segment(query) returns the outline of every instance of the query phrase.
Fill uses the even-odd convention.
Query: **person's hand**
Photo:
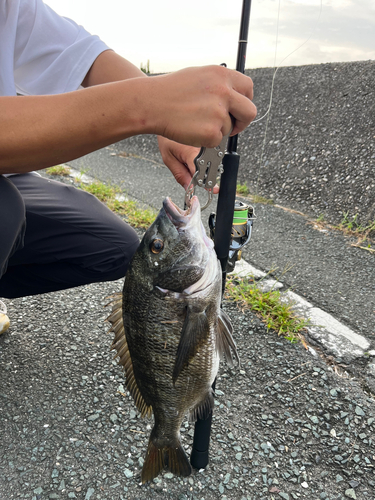
[[[149,78],[147,82],[141,81],[149,86],[146,99],[142,104],[148,111],[148,126],[152,127],[152,133],[156,133],[179,143],[199,147],[216,147],[221,141],[222,137],[231,131],[232,136],[237,134],[246,128],[256,115],[256,106],[252,103],[253,93],[253,84],[251,79],[243,74],[220,66],[208,66],[197,68],[189,68],[170,74]]]
[[[186,190],[195,171],[194,159],[199,153],[200,149],[195,147],[180,144],[161,136],[158,136],[159,149],[164,163],[169,169],[179,184]]]
[[[186,190],[190,183],[192,177],[196,170],[194,160],[200,151],[200,148],[183,145],[158,135],[158,142],[163,161],[169,169],[179,184]],[[219,187],[215,186],[213,191],[216,195],[219,191]]]

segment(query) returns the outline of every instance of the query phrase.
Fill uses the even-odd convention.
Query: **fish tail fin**
[[[190,475],[192,471],[189,460],[182,447],[180,442],[174,443],[171,446],[165,445],[158,447],[157,439],[153,439],[151,435],[144,464],[142,470],[141,478],[143,484],[150,481],[156,477],[162,470],[167,469],[175,475],[185,477]]]

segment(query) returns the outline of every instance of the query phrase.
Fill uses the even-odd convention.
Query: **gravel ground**
[[[141,420],[129,395],[124,396],[124,374],[109,352],[111,340],[106,334],[104,297],[123,288],[120,282],[97,284],[43,296],[7,301],[11,316],[18,317],[10,332],[0,338],[0,472],[0,499],[142,499],[233,499],[237,500],[286,499],[374,499],[375,472],[375,408],[374,399],[366,395],[355,380],[339,377],[321,359],[306,352],[302,345],[293,345],[268,332],[253,314],[239,311],[233,303],[226,303],[225,308],[236,326],[236,338],[242,367],[229,368],[223,362],[219,373],[210,451],[210,465],[205,471],[196,471],[188,479],[180,479],[165,473],[148,485],[141,487],[139,475],[150,431],[150,420]],[[194,429],[186,420],[182,428],[183,443],[189,449]]]

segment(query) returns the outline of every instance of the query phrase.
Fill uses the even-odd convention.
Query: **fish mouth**
[[[163,202],[163,207],[168,217],[175,226],[178,229],[187,224],[198,212],[200,218],[200,205],[197,196],[193,196],[191,200],[190,206],[185,210],[179,208],[168,196]]]
[[[190,205],[186,210],[180,209],[168,196],[163,202],[163,207],[167,216],[180,234],[190,231],[194,231],[195,226],[195,234],[199,233],[206,247],[212,252],[214,245],[212,240],[207,236],[201,220],[201,212],[199,198],[195,195],[190,199]]]
[[[186,283],[186,288],[181,292],[185,295],[191,295],[202,291],[211,285],[214,280],[217,273],[218,260],[217,260],[213,242],[207,235],[201,220],[201,212],[199,200],[197,196],[193,196],[189,207],[185,210],[181,209],[168,197],[163,201],[163,206],[165,213],[175,228],[180,237],[185,235],[190,242],[189,251],[195,259],[195,266],[202,268],[202,273],[199,279],[193,283]],[[159,290],[165,293],[167,291],[158,286]],[[174,272],[172,267],[171,272]]]

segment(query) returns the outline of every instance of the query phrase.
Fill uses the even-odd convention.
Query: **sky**
[[[151,73],[175,71],[185,67],[226,63],[229,68],[235,68],[238,42],[242,0],[137,0],[43,0],[61,15],[74,19],[92,33],[97,35],[111,47],[138,67],[146,67],[148,60]],[[246,68],[287,66],[375,59],[375,0],[252,0]]]

